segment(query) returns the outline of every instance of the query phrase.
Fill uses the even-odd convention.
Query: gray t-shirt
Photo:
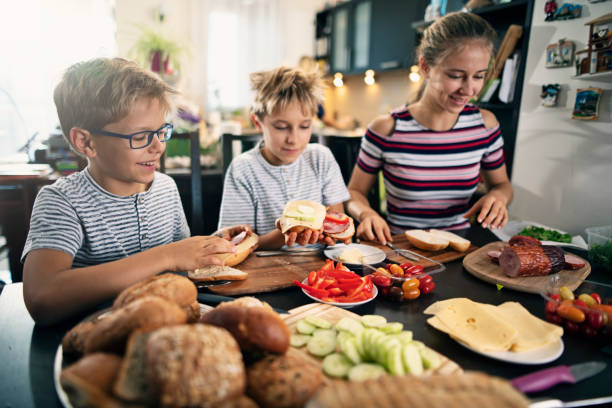
[[[73,257],[73,267],[91,266],[120,259],[151,248],[188,238],[190,234],[177,188],[174,180],[165,174],[157,173],[151,186],[147,191],[126,197],[122,197],[109,193],[96,183],[86,168],[85,170],[57,180],[54,184],[43,187],[38,194],[33,208],[29,232],[22,256],[22,262],[30,251],[44,248],[64,251]]]
[[[239,224],[249,224],[257,234],[263,235],[275,229],[275,220],[281,216],[287,202],[293,200],[310,200],[319,202],[326,206],[341,203],[349,199],[350,195],[343,181],[340,169],[331,152],[327,147],[311,143],[293,164],[276,166],[268,163],[260,152],[261,144],[235,158],[231,163],[226,174],[218,228]]]

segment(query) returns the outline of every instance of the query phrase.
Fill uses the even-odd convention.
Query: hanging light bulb
[[[421,78],[420,73],[419,75],[419,70],[418,66],[414,65],[410,67],[410,71],[409,78],[412,82],[418,82]]]
[[[375,84],[374,74],[375,74],[373,70],[372,69],[369,69],[365,72],[364,81],[368,86]]]
[[[338,87],[339,88],[343,86],[343,75],[340,73],[336,73],[334,76],[333,82],[334,86]]]

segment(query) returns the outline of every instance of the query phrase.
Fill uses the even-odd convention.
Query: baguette
[[[248,278],[248,273],[239,270],[228,266],[214,265],[210,265],[188,272],[188,276],[192,281],[203,282],[221,280],[244,280]]]
[[[465,252],[470,247],[471,243],[470,241],[458,235],[451,232],[442,230],[434,229],[429,229],[429,232],[435,235],[448,240],[451,248],[459,252]]]
[[[115,300],[113,304],[113,309],[118,309],[144,296],[155,295],[175,303],[181,307],[187,307],[197,301],[197,288],[190,280],[183,276],[171,273],[166,273],[142,280],[128,287],[121,292]]]
[[[448,247],[450,243],[448,239],[438,236],[423,230],[405,230],[405,235],[409,242],[414,246],[420,249],[431,251],[439,251],[444,249]]]

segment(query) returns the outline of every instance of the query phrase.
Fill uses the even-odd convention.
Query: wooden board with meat
[[[463,261],[464,268],[471,274],[485,281],[519,291],[534,293],[544,292],[551,273],[557,273],[563,284],[573,290],[577,288],[590,273],[591,267],[588,262],[580,257],[570,254],[564,254],[562,250],[556,247],[542,246],[535,246],[531,247],[523,242],[513,246],[506,242],[499,241],[488,244],[466,256]],[[492,259],[497,257],[505,266],[506,274],[501,266]]]

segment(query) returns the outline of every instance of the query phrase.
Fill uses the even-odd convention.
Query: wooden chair
[[[203,212],[202,189],[202,183],[200,157],[200,150],[199,131],[197,130],[187,133],[173,133],[172,139],[188,139],[190,142],[190,160],[191,182],[191,212],[190,227],[192,235],[203,235]],[[166,173],[165,162],[165,153],[160,160],[160,172]]]
[[[261,133],[251,133],[239,134],[223,133],[222,136],[222,152],[223,174],[225,174],[230,163],[233,157],[233,141],[240,141],[242,148],[242,152],[246,151],[254,147],[257,143],[263,136]]]

